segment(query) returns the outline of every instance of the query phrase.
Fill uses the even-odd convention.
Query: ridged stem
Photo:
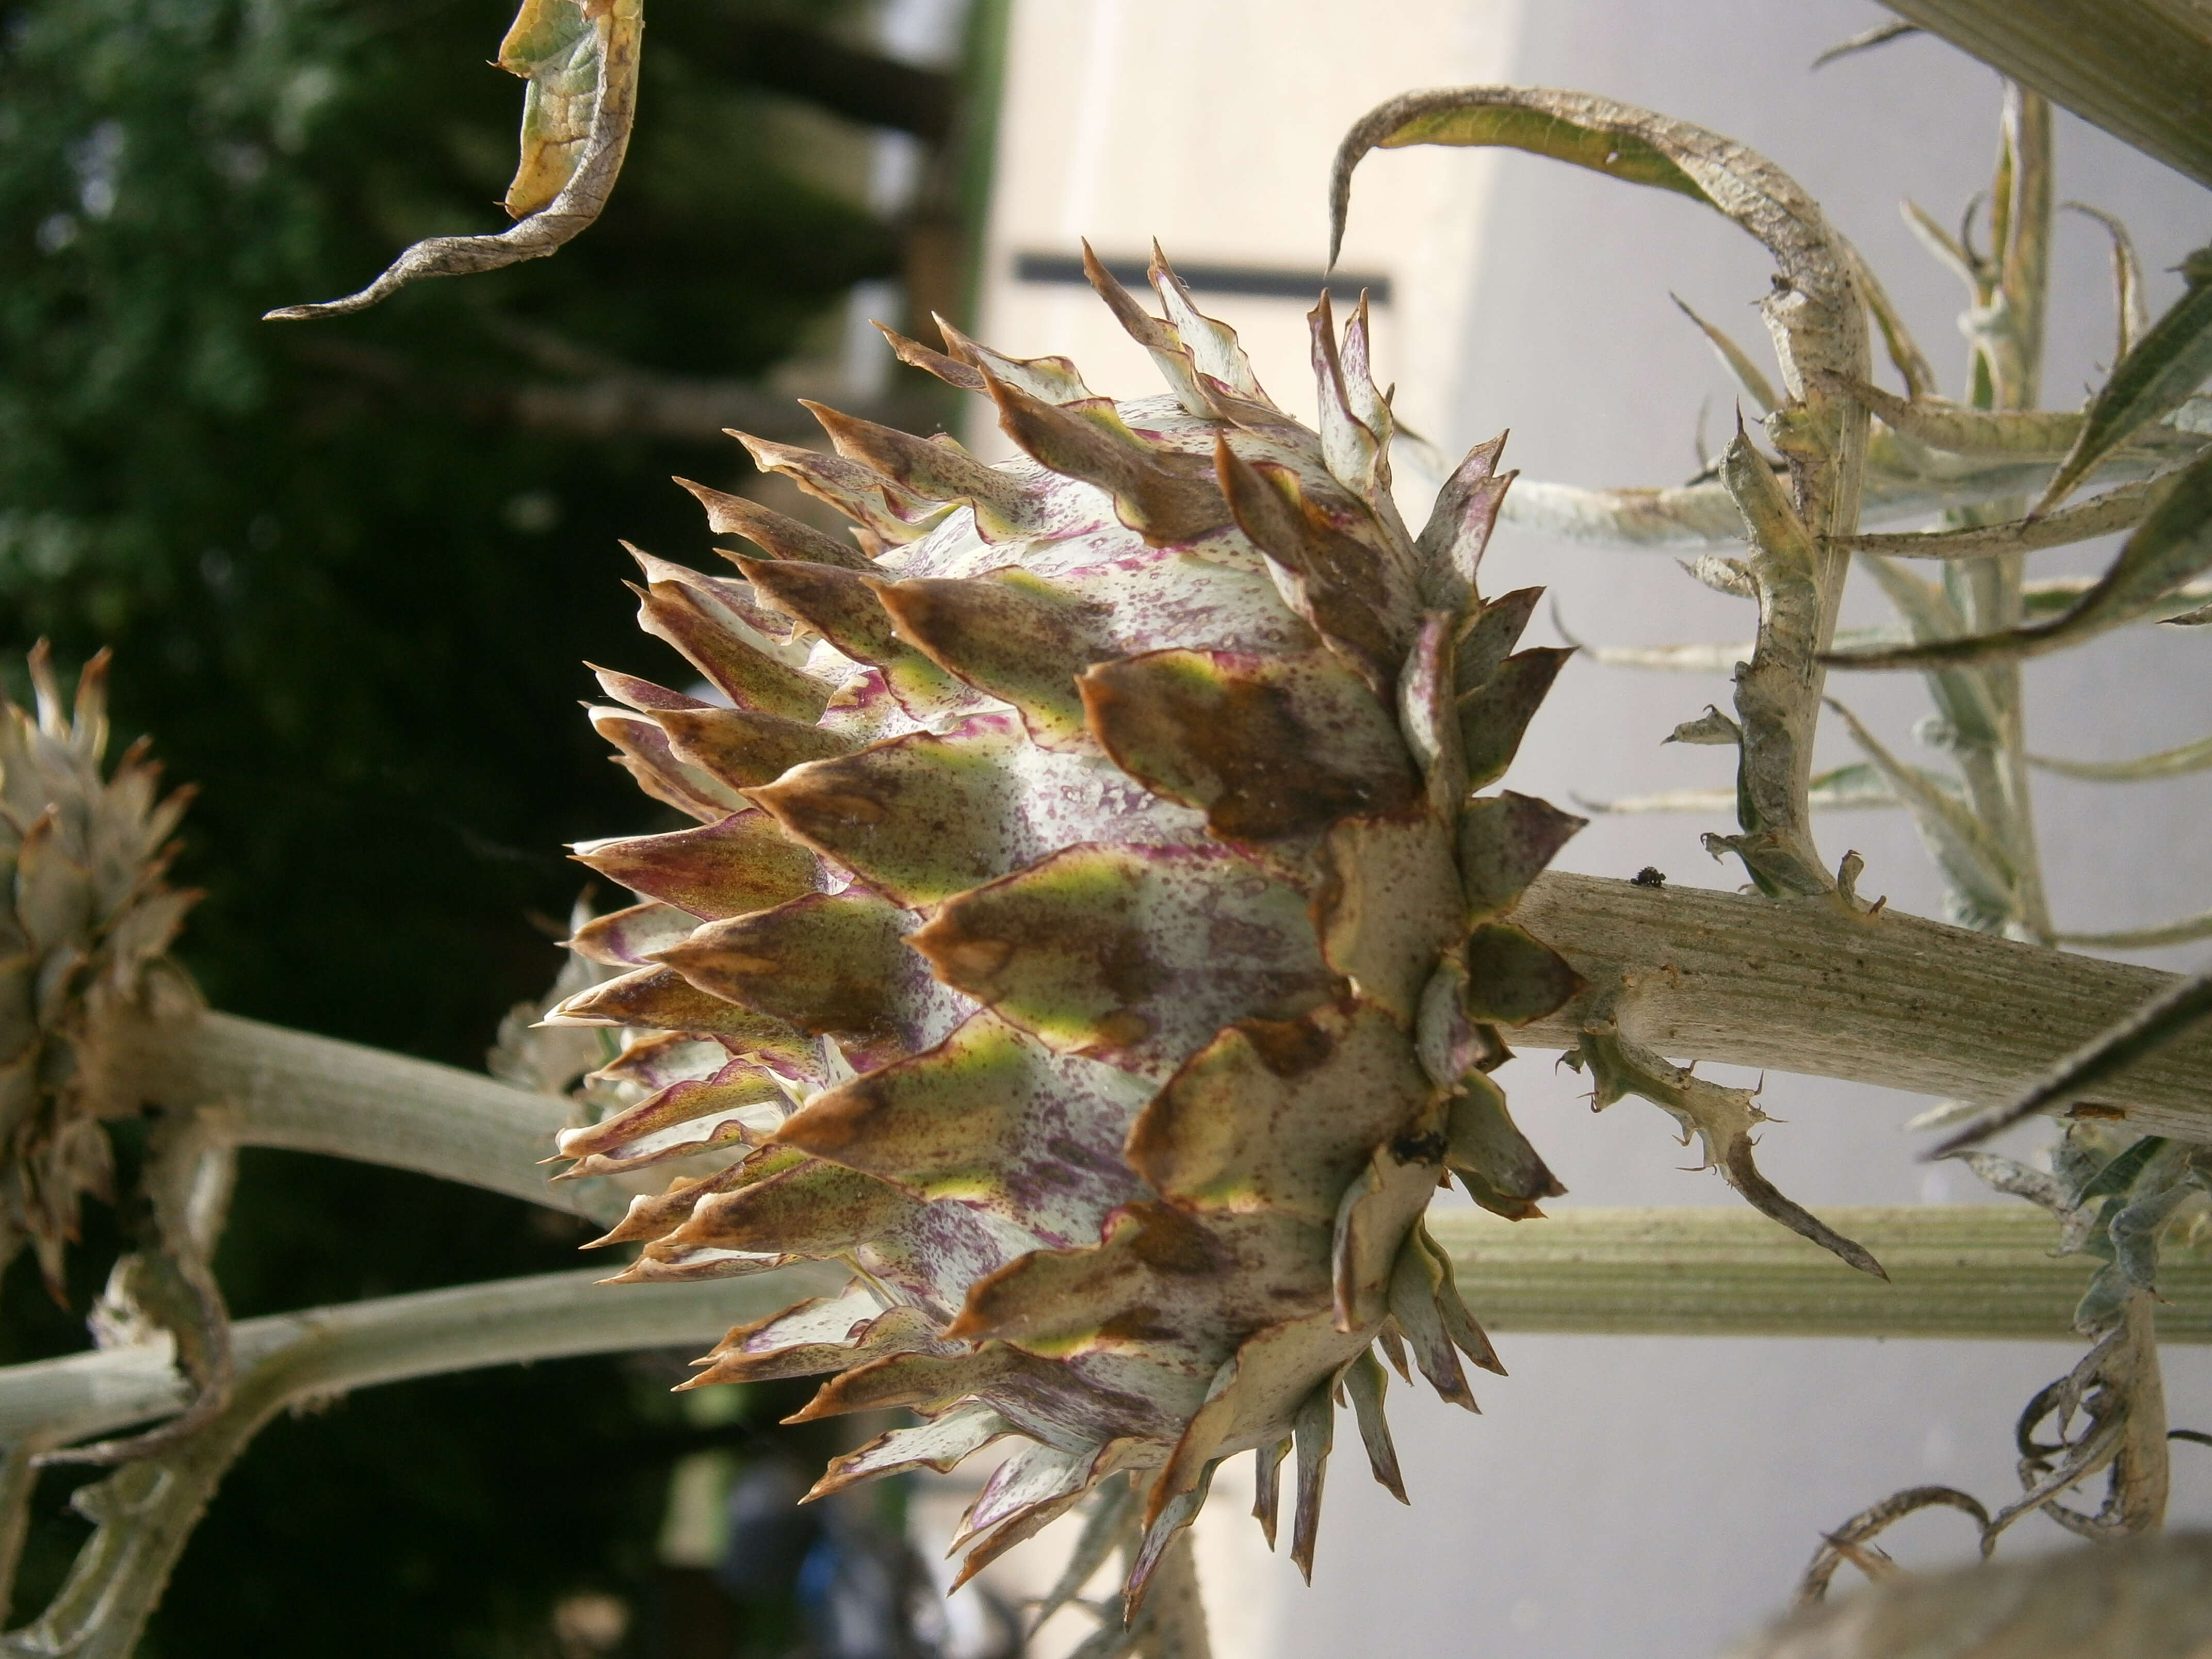
[[[185,1046],[141,1057],[140,1070],[147,1097],[172,1108],[223,1107],[240,1145],[305,1151],[394,1167],[469,1184],[604,1221],[618,1218],[626,1205],[605,1179],[552,1182],[543,1162],[553,1152],[555,1133],[574,1121],[569,1103],[475,1073],[225,1014],[203,1014]]]
[[[1775,901],[1689,888],[1651,890],[1597,878],[1554,874],[1538,878],[1516,917],[1564,954],[1593,986],[1632,981],[1637,1037],[1667,1055],[1832,1077],[1993,1104],[2011,1099],[2053,1062],[2150,999],[2173,977],[2155,970],[2075,956],[1899,915],[1854,918],[1826,899]],[[241,1145],[290,1148],[410,1170],[605,1220],[620,1215],[624,1196],[605,1181],[550,1183],[541,1164],[569,1115],[563,1102],[461,1070],[211,1012],[180,1047],[143,1060],[149,1097],[173,1108],[222,1107]],[[2212,1140],[2212,1030],[2199,1030],[2099,1090],[2099,1098],[2144,1130]],[[1575,1006],[1508,1034],[1516,1048],[1566,1048],[1578,1042],[1580,1008]]]
[[[1145,1616],[1141,1618],[1135,1652],[1139,1659],[1211,1659],[1212,1649],[1191,1533],[1186,1528],[1171,1542],[1153,1576],[1146,1595]]]
[[[518,1278],[244,1321],[233,1327],[234,1347],[241,1376],[267,1376],[281,1367],[288,1381],[272,1410],[294,1400],[417,1377],[514,1363],[668,1346],[708,1346],[734,1324],[764,1316],[804,1297],[836,1292],[846,1275],[825,1265],[702,1284],[605,1285],[597,1283],[614,1268]],[[33,1438],[53,1445],[101,1433],[178,1410],[190,1391],[170,1364],[170,1344],[159,1343],[90,1352],[0,1370],[0,1447]]]
[[[1486,1327],[1497,1331],[1620,1334],[2069,1340],[2072,1310],[2095,1263],[2084,1257],[2051,1257],[2055,1224],[2026,1206],[1966,1205],[1829,1211],[1826,1218],[1876,1252],[1893,1275],[1889,1285],[1846,1269],[1823,1250],[1750,1211],[1729,1206],[1641,1210],[1563,1209],[1541,1220],[1513,1224],[1474,1211],[1433,1211],[1427,1224],[1451,1255],[1462,1295]],[[516,1279],[242,1322],[234,1333],[242,1374],[286,1376],[283,1401],[494,1364],[659,1346],[709,1345],[730,1326],[838,1287],[842,1273],[826,1265],[701,1284],[601,1286],[594,1272]],[[186,1395],[162,1344],[79,1354],[0,1370],[0,1446],[34,1437],[45,1445],[109,1432],[178,1409]],[[2168,1342],[2212,1342],[2212,1260],[2171,1247],[2160,1266],[2160,1333]]]
[[[1596,878],[1552,873],[1532,884],[1514,918],[1561,952],[1593,986],[1630,981],[1637,1039],[1666,1055],[1822,1076],[1981,1103],[2012,1099],[2048,1065],[2152,998],[2175,976],[2153,969],[2083,957],[1889,912],[1856,917],[1826,899],[1776,901],[1689,888],[1650,890]],[[2146,1132],[2212,1139],[2212,1030],[2200,1027],[2096,1090],[2099,1108]],[[1557,1014],[1506,1032],[1516,1048],[1566,1048],[1577,1041],[1582,1009],[1573,1002]]]
[[[786,1273],[774,1287],[744,1279],[684,1287],[638,1286],[639,1297],[596,1288],[590,1274],[550,1275],[368,1301],[321,1311],[246,1322],[234,1334],[242,1375],[226,1407],[198,1432],[154,1458],[132,1464],[76,1497],[77,1507],[98,1525],[53,1600],[33,1623],[0,1639],[0,1650],[11,1655],[128,1659],[196,1522],[231,1466],[268,1419],[289,1406],[385,1382],[526,1360],[713,1340],[732,1322],[760,1316],[812,1286]],[[73,1357],[0,1372],[0,1433],[10,1448],[9,1529],[20,1531],[27,1491],[21,1486],[21,1452],[173,1410],[183,1394],[162,1344]],[[817,1270],[809,1278],[834,1287],[836,1274]]]
[[[1541,1220],[1514,1224],[1476,1211],[1431,1212],[1426,1224],[1451,1255],[1462,1295],[1486,1327],[1499,1330],[1571,1334],[2077,1340],[2071,1315],[2098,1262],[2086,1255],[2052,1256],[2058,1232],[2051,1218],[2022,1204],[1822,1209],[1821,1217],[1880,1258],[1892,1282],[1851,1272],[1820,1247],[1746,1207],[1558,1210]],[[2171,1246],[2160,1261],[2160,1334],[2172,1342],[2212,1342],[2212,1259]]]

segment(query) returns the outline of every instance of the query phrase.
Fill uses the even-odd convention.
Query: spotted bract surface
[[[894,338],[903,359],[989,401],[1023,459],[987,466],[948,437],[921,438],[820,409],[834,454],[744,439],[755,459],[854,520],[850,541],[694,484],[736,572],[708,575],[641,553],[640,620],[703,681],[684,693],[610,672],[594,720],[645,790],[698,827],[586,845],[578,855],[640,900],[580,929],[575,947],[616,974],[561,1005],[554,1021],[618,1028],[625,1046],[597,1081],[627,1103],[561,1141],[573,1174],[675,1175],[607,1236],[642,1245],[623,1280],[709,1278],[832,1257],[853,1269],[847,1289],[729,1333],[690,1386],[817,1374],[828,1378],[804,1416],[904,1407],[919,1417],[836,1462],[817,1492],[917,1465],[945,1470],[993,1440],[1016,1441],[962,1523],[969,1572],[1116,1478],[1143,1493],[1134,1596],[1225,1458],[1252,1453],[1271,1542],[1285,1459],[1294,1455],[1293,1553],[1309,1570],[1335,1407],[1348,1401],[1378,1479],[1400,1486],[1382,1410],[1386,1358],[1472,1409],[1462,1361],[1498,1364],[1420,1218],[1444,1181],[1516,1218],[1559,1189],[1486,1075],[1508,1054],[1498,1026],[1551,1012],[1577,988],[1568,965],[1510,921],[1515,899],[1582,821],[1514,793],[1491,793],[1565,653],[1516,648],[1534,591],[1482,599],[1476,568],[1505,488],[1496,441],[1468,455],[1414,537],[1389,495],[1390,408],[1370,380],[1365,308],[1339,334],[1325,297],[1311,316],[1318,431],[1270,402],[1237,342],[1156,259],[1157,317],[1094,264],[1093,284],[1163,372],[1170,395],[1121,403],[1091,393],[1066,360],[1006,358],[945,327],[945,353]]]

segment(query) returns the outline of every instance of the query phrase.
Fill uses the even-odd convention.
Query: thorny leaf
[[[1577,1048],[1565,1057],[1570,1066],[1588,1071],[1594,1085],[1593,1109],[1600,1109],[1632,1093],[1658,1105],[1700,1140],[1705,1162],[1756,1209],[1839,1257],[1848,1265],[1886,1280],[1888,1275],[1866,1248],[1841,1235],[1781,1193],[1758,1170],[1753,1155],[1754,1127],[1768,1119],[1747,1091],[1726,1087],[1697,1077],[1627,1036],[1620,1029],[1621,993],[1599,998],[1582,1024]]]
[[[2021,599],[2023,614],[2030,619],[2063,615],[2094,586],[2097,579],[2086,576],[2063,576],[2030,580],[2021,584]],[[2212,583],[2201,580],[2185,584],[2149,608],[2144,614],[2162,623],[2188,625],[2190,618],[2197,617],[2197,610],[2212,611],[2205,602],[2212,594]]]
[[[527,81],[521,129],[519,167],[502,203],[510,217],[520,220],[551,204],[574,175],[588,141],[599,88],[602,46],[596,17],[613,8],[583,0],[526,0],[501,46],[498,66]]]
[[[1665,672],[1733,674],[1738,665],[1748,661],[1754,651],[1751,641],[1729,641],[1643,647],[1589,646],[1568,635],[1570,641],[1601,665]],[[1838,644],[1876,644],[1897,640],[1902,636],[1892,628],[1839,630],[1834,638]]]
[[[1906,399],[1855,377],[1836,376],[1833,389],[1860,402],[1899,437],[1958,457],[2057,463],[2079,435],[2081,416],[2065,411],[1990,410],[1933,398]],[[2193,438],[2163,430],[2150,435],[2156,452],[2193,453],[2199,446]]]
[[[1883,339],[1887,355],[1905,385],[1908,398],[1917,399],[1934,395],[1938,384],[1936,374],[1873,270],[1855,249],[1847,247],[1853,271],[1868,308]]]
[[[2100,462],[2144,428],[2177,410],[2212,374],[2212,246],[2193,253],[2183,264],[2187,289],[2118,362],[2085,412],[2079,436],[2046,488],[2035,510],[2046,510],[2064,498]]]
[[[2205,454],[2173,476],[2103,576],[2067,612],[2053,620],[1974,636],[1863,653],[1829,653],[1823,659],[1832,665],[1858,668],[1921,668],[2043,654],[2143,617],[2179,587],[2212,568],[2212,454]]]
[[[1476,147],[1511,147],[1585,167],[1620,179],[1674,191],[1712,206],[1720,206],[1662,143],[1638,130],[1639,112],[1583,94],[1501,86],[1407,94],[1379,106],[1355,124],[1340,143],[1332,171],[1330,265],[1340,253],[1348,211],[1352,173],[1370,149],[1424,143]]]
[[[1719,482],[1705,479],[1664,489],[1592,489],[1523,477],[1500,509],[1502,521],[1577,544],[1675,550],[1734,547],[1742,541],[1741,522]],[[1944,509],[2008,500],[2038,488],[2049,474],[2049,461],[1951,457],[1906,444],[1893,433],[1877,428],[1869,444],[1861,517],[1867,522],[1891,522]],[[2170,456],[2124,451],[2100,468],[2090,482],[2115,484],[2142,481]]]
[[[1757,591],[1760,618],[1752,657],[1735,672],[1735,708],[1741,727],[1738,817],[1744,835],[1730,843],[1756,884],[1767,892],[1819,893],[1831,888],[1807,823],[1800,822],[1818,707],[1814,700],[1822,616],[1818,556],[1812,538],[1765,461],[1740,429],[1721,463],[1722,479],[1742,514],[1750,537],[1749,570]]]
[[[528,81],[520,137],[520,157],[504,206],[520,222],[501,234],[428,238],[408,248],[368,288],[333,301],[282,307],[266,313],[266,320],[307,319],[365,310],[422,277],[477,273],[551,255],[595,221],[611,194],[626,153],[635,110],[644,0],[526,0],[501,46],[499,65]]]
[[[2076,1328],[2087,1335],[2104,1331],[2120,1317],[2129,1297],[2139,1291],[2156,1295],[2160,1241],[2170,1221],[2184,1203],[2206,1189],[2203,1147],[2148,1135],[2088,1171],[2081,1184],[2081,1204],[2096,1218],[2088,1250],[2106,1262],[2086,1290],[2074,1316]],[[2063,1144],[2070,1166],[2081,1126],[2069,1126]]]
[[[2081,1095],[2179,1037],[2212,1014],[2212,969],[2178,981],[2123,1020],[2063,1059],[2014,1101],[1982,1112],[1923,1157],[1933,1159],[1970,1146],[2044,1108]]]
[[[1971,289],[1980,281],[1978,264],[1960,239],[1955,237],[1909,198],[1900,202],[1900,210],[1909,228],[1935,258]]]
[[[1918,769],[1905,766],[1842,705],[1829,699],[1829,706],[1841,716],[1855,740],[1902,803],[1911,811],[1925,846],[1948,880],[1981,910],[1997,917],[2011,916],[2016,910],[2016,877],[2008,857],[1969,807],[1953,795],[1931,785]]]
[[[1703,585],[1733,597],[1755,600],[1756,589],[1745,561],[1705,553],[1693,561],[1678,561],[1683,569]]]
[[[2145,1166],[2171,1144],[2165,1136],[2149,1135],[2140,1138],[2095,1170],[2074,1194],[2075,1204],[2127,1193],[2142,1174]]]

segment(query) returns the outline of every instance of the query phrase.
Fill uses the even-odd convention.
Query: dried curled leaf
[[[1956,1489],[1936,1485],[1904,1489],[1860,1512],[1825,1535],[1802,1576],[1796,1601],[1799,1607],[1821,1602],[1838,1569],[1848,1560],[1872,1576],[1890,1576],[1889,1557],[1871,1547],[1872,1540],[1900,1519],[1930,1508],[1947,1507],[1965,1511],[1984,1529],[1990,1524],[1987,1510],[1977,1498]]]
[[[1686,123],[1594,95],[1547,88],[1479,87],[1415,93],[1386,102],[1360,118],[1341,141],[1334,163],[1330,193],[1332,262],[1342,242],[1353,171],[1370,149],[1420,144],[1514,147],[1589,168],[1607,176],[1672,191],[1712,206],[1756,237],[1773,252],[1790,288],[1778,309],[1770,301],[1770,319],[1781,316],[1787,337],[1785,374],[1864,360],[1863,319],[1840,244],[1812,200],[1777,167],[1744,146]]]
[[[635,114],[643,26],[643,0],[526,0],[500,49],[499,65],[527,81],[518,169],[503,204],[519,222],[501,234],[428,238],[410,246],[369,286],[341,300],[272,309],[264,320],[301,320],[363,311],[425,276],[474,274],[551,255],[595,221],[611,193],[626,152]]]

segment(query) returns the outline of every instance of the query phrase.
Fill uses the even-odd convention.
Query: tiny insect
[[[1654,890],[1663,888],[1667,880],[1665,874],[1656,866],[1647,865],[1638,871],[1631,879],[1631,884]]]

